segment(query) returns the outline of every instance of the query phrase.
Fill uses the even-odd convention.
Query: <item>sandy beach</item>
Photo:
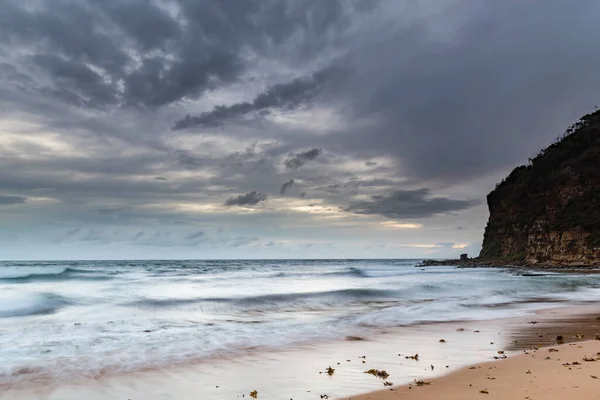
[[[600,374],[600,341],[590,340],[584,342],[567,344],[531,350],[523,354],[498,361],[490,362],[464,368],[457,372],[432,380],[398,387],[382,391],[348,398],[355,400],[385,400],[406,399],[435,400],[442,399],[446,400],[487,399],[516,399],[543,400],[572,398],[577,399],[598,399],[600,386],[598,378]]]
[[[420,379],[408,384],[362,395],[349,397],[347,399],[364,400],[418,399],[422,400],[445,399],[451,400],[480,399],[559,399],[569,398],[584,399],[598,399],[600,386],[600,340],[598,340],[599,320],[589,309],[568,308],[564,309],[548,310],[539,314],[540,319],[533,320],[511,332],[511,349],[520,349],[519,353],[506,358],[500,352],[497,360],[472,365],[435,379]],[[577,314],[578,310],[588,312],[583,314]]]
[[[600,332],[597,308],[592,306],[579,306],[545,310],[523,317],[494,320],[431,324],[402,327],[371,337],[354,338],[273,352],[250,352],[243,357],[208,360],[200,364],[122,374],[111,374],[80,382],[64,382],[56,384],[32,384],[25,387],[7,387],[0,391],[0,399],[48,400],[52,399],[71,400],[79,399],[100,400],[111,398],[164,400],[169,399],[220,399],[248,397],[250,391],[257,390],[259,399],[321,399],[387,400],[408,398],[423,399],[549,399],[558,398],[597,399],[600,382],[595,377],[600,377],[600,341],[593,339]],[[383,379],[364,373],[371,369],[386,370],[390,377]],[[563,336],[564,344],[557,345],[556,337]],[[329,365],[335,370],[332,375],[326,374]],[[383,382],[393,382],[396,386],[385,387]],[[422,386],[415,385],[416,381],[428,382]]]

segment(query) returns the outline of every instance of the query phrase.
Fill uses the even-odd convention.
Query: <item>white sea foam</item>
[[[376,261],[186,261],[51,263],[5,263],[0,269],[0,382],[27,381],[35,376],[53,379],[75,378],[95,374],[102,370],[128,370],[195,360],[227,352],[234,353],[250,347],[277,347],[305,341],[341,338],[348,335],[360,335],[365,330],[430,322],[500,318],[572,302],[600,301],[600,277],[593,275],[556,275],[520,276],[498,269],[415,268],[416,261]]]

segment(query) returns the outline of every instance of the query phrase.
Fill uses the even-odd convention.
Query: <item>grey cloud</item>
[[[9,205],[22,204],[26,202],[27,201],[27,197],[20,196],[6,195],[0,195],[0,206],[3,205]]]
[[[294,154],[294,153],[290,154],[290,158],[286,159],[283,164],[290,169],[297,169],[303,165],[308,161],[314,160],[320,155],[322,151],[316,148],[303,152]]]
[[[227,206],[236,206],[255,205],[259,203],[267,200],[267,195],[256,191],[254,191],[229,198],[223,203]]]
[[[99,2],[99,6],[110,19],[131,38],[137,42],[141,48],[148,50],[163,48],[170,41],[180,40],[184,32],[177,19],[172,17],[156,4],[150,1],[140,0],[130,0],[126,1],[114,0],[106,0]]]
[[[52,87],[48,87],[44,89],[49,93],[54,95],[74,105],[95,108],[99,108],[113,104],[117,101],[117,95],[115,89],[112,84],[105,82],[104,78],[97,72],[94,71],[84,63],[72,60],[52,54],[36,54],[31,57],[31,62],[39,69],[49,74],[55,83]]]
[[[66,232],[65,231],[65,236],[71,236],[76,234],[80,232],[81,230],[81,228],[75,228]]]
[[[295,183],[296,182],[292,179],[288,180],[290,181],[284,183],[281,188],[280,190],[280,194],[285,194],[287,190],[291,188]]]
[[[130,210],[130,207],[122,206],[120,207],[103,207],[98,209],[98,213],[102,215],[112,215],[120,213],[125,211]]]
[[[80,241],[87,242],[96,242],[102,244],[106,244],[117,239],[114,234],[111,234],[105,231],[94,228],[90,228],[84,235],[79,238]]]
[[[213,50],[212,54],[200,54],[195,58],[169,65],[169,61],[162,58],[147,59],[144,65],[134,72],[128,75],[125,80],[125,103],[132,105],[141,105],[153,107],[162,106],[186,98],[195,99],[206,90],[217,83],[226,83],[234,81],[243,70],[242,62],[238,55]]]
[[[364,179],[353,177],[352,178],[327,185],[326,190],[328,191],[337,192],[342,189],[374,188],[388,188],[393,187],[398,185],[398,181],[392,179],[386,178]]]
[[[600,16],[600,4],[585,0],[572,7],[572,3],[560,0],[544,2],[511,2],[459,1],[439,5],[438,11],[447,18],[426,17],[421,23],[388,31],[382,29],[376,35],[382,40],[365,42],[354,49],[351,64],[356,74],[343,98],[353,98],[347,127],[328,137],[322,145],[330,150],[351,151],[355,154],[386,154],[400,160],[402,173],[429,185],[449,185],[503,171],[526,160],[536,149],[547,144],[580,115],[590,110],[597,101],[597,94],[600,89],[600,54],[592,50],[594,45],[585,38],[600,36],[600,29],[589,16]],[[432,30],[427,21],[444,24],[446,30],[443,34]],[[560,21],[561,26],[569,26],[569,33],[564,35],[553,21]],[[390,1],[385,6],[396,10]],[[361,124],[368,124],[368,133]]]
[[[135,241],[143,236],[144,236],[145,232],[141,231],[137,233],[136,233],[132,239],[134,241]]]
[[[286,226],[278,236],[286,240],[298,234],[330,236],[338,221],[293,213],[215,214],[180,211],[179,204],[219,204],[232,193],[277,193],[292,171],[296,184],[317,204],[350,205],[351,212],[373,215],[437,215],[471,207],[454,195],[436,200],[430,193],[468,193],[465,198],[482,198],[495,182],[596,104],[600,86],[600,57],[595,39],[600,36],[600,4],[595,1],[533,0],[424,2],[319,0],[104,0],[4,0],[0,9],[0,117],[5,125],[0,150],[0,193],[19,194],[18,198],[51,197],[39,207],[0,207],[11,217],[4,230],[30,225],[37,228],[19,235],[30,244],[44,223],[72,226],[128,225],[130,232],[110,240],[129,243],[138,231],[146,232],[135,241],[142,245],[187,243],[184,237],[198,227],[213,224],[249,237],[262,233],[255,226]],[[438,217],[431,225],[444,226],[464,243],[475,241],[487,218],[483,207],[474,207],[467,215]],[[206,123],[227,124],[217,133],[171,131],[172,123],[187,114],[201,118],[205,110]],[[328,152],[315,158],[319,168],[302,168],[303,156],[288,153],[323,148]],[[411,200],[393,194],[401,183],[403,189],[431,188],[431,192]],[[279,119],[268,117],[291,109],[314,110]],[[131,207],[115,214],[97,212],[114,204]],[[409,234],[420,240],[432,234],[427,225]],[[154,226],[170,226],[153,240]],[[252,223],[245,234],[237,231],[244,223]],[[438,237],[427,243],[459,239]],[[324,75],[310,75],[328,65]],[[88,232],[86,228],[72,236],[79,237]],[[226,123],[243,119],[243,124]]]
[[[235,121],[249,114],[260,113],[267,115],[274,111],[288,111],[293,110],[312,100],[321,93],[325,84],[341,76],[343,72],[341,68],[328,67],[305,77],[297,78],[289,82],[276,84],[270,87],[264,92],[255,97],[252,102],[242,102],[227,106],[221,105],[215,106],[213,110],[194,116],[188,115],[174,124],[173,130],[185,129],[195,126],[205,128],[222,126],[226,122]]]
[[[94,227],[83,230],[77,229],[67,232],[62,239],[56,243],[68,242],[73,243],[79,242],[106,245],[117,242],[127,242],[136,246],[146,246],[166,248],[167,247],[194,247],[198,246],[239,247],[255,244],[259,241],[259,237],[235,236],[230,237],[224,236],[209,236],[203,231],[199,231],[177,232],[169,230],[155,230],[139,231],[135,234],[109,229],[105,227]]]
[[[48,85],[27,84],[29,89],[40,95],[74,105],[90,108],[125,105],[157,108],[184,99],[196,99],[207,91],[237,81],[248,68],[248,54],[265,56],[287,62],[284,48],[292,38],[302,48],[304,57],[314,54],[327,45],[327,41],[318,42],[316,35],[334,34],[344,29],[352,14],[368,12],[355,2],[309,0],[300,2],[280,1],[253,2],[233,0],[224,1],[206,0],[174,0],[168,4],[158,0],[90,1],[56,0],[49,4],[41,1],[23,2],[16,0],[5,0],[0,11],[0,35],[5,52],[15,48],[28,48],[28,52],[15,52],[15,59],[22,65],[22,54],[36,54],[47,59],[36,61],[38,72],[24,74],[39,77],[46,76],[53,81]],[[291,62],[301,63],[300,58]]]
[[[203,246],[233,248],[241,247],[258,242],[259,238],[255,237],[236,236],[236,237],[209,236],[203,231],[198,231],[184,234],[168,231],[157,230],[149,233],[140,238],[135,244],[143,246],[170,247],[194,247]]]
[[[202,159],[195,156],[192,152],[185,150],[175,150],[173,153],[175,157],[175,161],[189,169],[195,169],[202,165]]]
[[[416,190],[398,190],[387,196],[376,195],[371,197],[371,201],[356,201],[351,203],[345,210],[346,211],[361,214],[377,214],[385,216],[389,218],[425,218],[440,214],[451,212],[462,211],[476,204],[472,201],[451,199],[443,197],[432,197],[430,189],[423,188]]]
[[[222,240],[223,244],[233,247],[241,247],[250,245],[258,243],[260,239],[257,237],[235,237],[237,238]]]
[[[155,180],[161,181],[165,181],[169,180],[165,177],[161,176],[157,176],[156,178],[155,176]]]
[[[188,237],[185,238],[190,239],[196,239],[201,237],[205,235],[205,232],[203,231],[196,231],[198,232],[194,232],[186,236]]]

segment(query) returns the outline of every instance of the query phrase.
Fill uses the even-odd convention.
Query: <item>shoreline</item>
[[[584,343],[575,335],[584,334],[586,339],[600,332],[598,317],[599,310],[594,306],[575,306],[547,309],[519,317],[479,321],[445,322],[401,327],[370,337],[356,338],[273,352],[257,352],[227,360],[211,360],[201,364],[104,377],[77,383],[24,388],[17,390],[0,391],[0,399],[72,399],[139,398],[160,400],[170,398],[187,399],[198,398],[209,399],[236,398],[258,389],[259,399],[292,398],[296,400],[318,398],[322,394],[331,399],[381,399],[378,397],[362,397],[394,393],[403,386],[393,387],[395,391],[376,391],[384,388],[382,379],[363,373],[369,369],[386,369],[390,374],[388,381],[398,384],[418,380],[437,382],[462,371],[468,366],[503,357],[498,351],[506,352],[510,359],[527,349],[553,340],[557,331],[561,332],[567,342]],[[331,377],[325,372],[328,365],[336,370]],[[416,353],[420,355],[419,360],[408,359]],[[539,337],[540,330],[548,334],[543,338]]]
[[[494,399],[544,399],[554,399],[575,398],[585,400],[597,399],[600,386],[600,340],[588,340],[582,342],[551,346],[531,350],[521,354],[497,361],[486,362],[463,368],[458,371],[427,381],[419,381],[385,390],[345,398],[345,400],[387,400],[406,399],[435,400],[439,399],[452,400],[484,399],[488,397]]]
[[[519,352],[507,352],[507,357],[499,356],[497,360],[476,363],[432,379],[419,380],[385,389],[344,398],[344,400],[385,400],[408,399],[431,400],[443,399],[452,400],[486,399],[488,395],[495,399],[525,399],[529,400],[574,398],[581,399],[597,399],[600,382],[600,317],[589,311],[579,314],[571,314],[582,310],[576,306],[572,308],[544,310],[538,314],[543,317],[541,321],[531,320],[528,326],[512,333],[511,349]]]

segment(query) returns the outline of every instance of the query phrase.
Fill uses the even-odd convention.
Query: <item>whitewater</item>
[[[536,273],[521,274],[510,269],[462,269],[451,267],[418,268],[419,260],[252,260],[248,261],[129,261],[1,262],[0,270],[0,384],[49,380],[56,381],[95,377],[111,372],[133,371],[180,364],[244,353],[251,349],[279,349],[298,344],[365,336],[387,328],[439,322],[493,319],[526,314],[540,309],[597,302],[600,298],[600,275]]]

